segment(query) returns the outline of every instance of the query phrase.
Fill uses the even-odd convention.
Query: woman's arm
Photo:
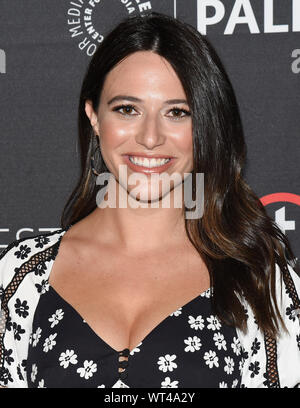
[[[282,274],[278,265],[276,263],[276,295],[279,309],[284,322],[287,328],[288,334],[281,328],[279,337],[276,342],[271,338],[267,337],[259,328],[252,310],[247,302],[243,301],[248,317],[248,332],[244,333],[239,330],[237,330],[241,346],[241,351],[243,358],[243,363],[241,369],[242,381],[240,386],[250,388],[289,388],[300,387],[300,318],[297,314],[300,310],[296,310],[300,307],[300,278],[293,268],[289,267],[285,279],[281,282]]]
[[[277,364],[280,387],[296,387],[300,388],[300,278],[294,269],[290,265],[284,279],[284,283],[282,286],[282,291],[278,296],[278,304],[279,304],[283,319],[288,330],[288,334],[282,332],[277,343]]]

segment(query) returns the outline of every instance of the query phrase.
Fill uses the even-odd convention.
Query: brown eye
[[[113,111],[116,111],[124,115],[128,115],[132,116],[132,110],[133,112],[135,110],[134,106],[130,105],[121,105],[119,106],[115,106],[117,107],[113,108]],[[124,111],[121,111],[122,110]]]
[[[130,114],[133,109],[132,107],[128,106],[127,106],[123,108],[125,113],[129,114],[129,112]]]
[[[178,109],[174,109],[173,112],[175,115],[173,116],[180,117],[181,116],[183,112],[182,111]]]
[[[174,108],[169,111],[174,114],[170,116],[174,118],[175,119],[180,119],[186,116],[190,116],[190,112],[184,109],[178,108]]]

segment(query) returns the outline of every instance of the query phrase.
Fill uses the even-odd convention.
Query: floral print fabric
[[[143,387],[152,388],[214,387],[238,387],[240,383],[243,355],[238,337],[235,329],[224,326],[212,313],[210,299],[212,293],[208,290],[171,314],[150,332],[146,337],[129,355],[129,363],[126,370],[128,375],[122,382],[131,388]],[[48,284],[46,293],[42,295],[36,310],[33,325],[33,331],[30,341],[27,363],[27,378],[29,387],[112,387],[118,380],[118,352],[105,343],[89,326],[76,311]]]
[[[193,387],[238,387],[265,388],[274,386],[270,380],[269,357],[265,335],[258,327],[252,310],[245,300],[241,299],[247,312],[247,333],[222,325],[211,310],[211,298],[213,291],[206,291],[168,316],[130,352],[126,378],[119,380],[119,354],[98,336],[72,307],[49,286],[49,277],[63,236],[70,226],[53,232],[13,241],[0,255],[0,385],[11,388],[46,387],[147,387],[170,388]],[[300,387],[300,310],[295,305],[294,299],[281,280],[281,272],[276,264],[276,291],[280,311],[289,334],[283,332],[273,346],[273,360],[278,378],[276,387]],[[300,296],[300,278],[290,266],[289,271],[294,287],[294,295]]]

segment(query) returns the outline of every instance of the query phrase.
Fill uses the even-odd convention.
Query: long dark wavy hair
[[[154,12],[146,15],[127,18],[108,34],[93,56],[85,74],[81,91],[78,112],[78,127],[81,158],[81,176],[66,204],[61,219],[62,228],[75,223],[90,214],[96,207],[96,195],[98,190],[91,167],[91,158],[98,142],[85,111],[85,100],[92,100],[93,109],[97,113],[102,89],[107,73],[119,62],[134,52],[151,51],[163,57],[172,65],[184,88],[191,113],[193,129],[193,177],[196,172],[204,173],[205,181],[204,191],[205,197],[203,218],[185,220],[185,227],[188,238],[199,253],[208,268],[214,295],[212,299],[214,311],[220,320],[247,332],[247,316],[240,299],[245,298],[252,308],[259,327],[271,336],[277,337],[281,326],[285,328],[276,300],[275,287],[275,263],[279,265],[282,275],[289,265],[295,268],[293,252],[286,237],[270,217],[259,199],[243,179],[242,170],[247,155],[238,105],[231,83],[219,58],[211,45],[194,27],[166,15]],[[99,172],[109,172],[100,154],[95,159],[95,166]]]

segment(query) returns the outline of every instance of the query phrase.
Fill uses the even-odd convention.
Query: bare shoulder
[[[93,240],[92,233],[89,233],[88,227],[84,222],[80,221],[75,224],[65,232],[61,239],[56,257],[50,274],[49,283],[58,286],[56,287],[63,286],[67,281],[72,282],[76,281],[76,277],[82,277],[82,272],[85,271],[85,277],[94,265],[95,267],[95,262],[99,261],[100,255],[100,251]]]

